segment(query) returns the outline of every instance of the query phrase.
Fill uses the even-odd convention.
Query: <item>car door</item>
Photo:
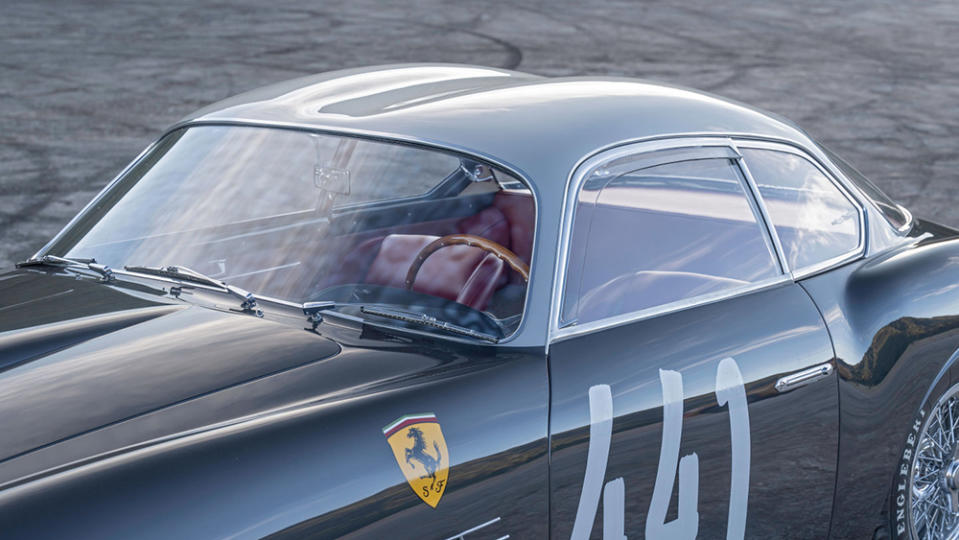
[[[551,382],[551,533],[558,538],[658,538],[825,537],[829,532],[838,446],[838,398],[833,349],[822,318],[806,293],[792,280],[768,214],[733,142],[725,139],[687,139],[630,146],[595,156],[577,169],[569,194],[560,266],[549,355]]]

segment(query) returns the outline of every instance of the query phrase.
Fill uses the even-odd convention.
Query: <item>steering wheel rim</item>
[[[485,238],[470,234],[451,234],[439,238],[423,247],[412,262],[406,276],[405,284],[406,290],[412,290],[417,276],[422,266],[431,255],[442,248],[455,245],[465,245],[479,248],[495,256],[507,264],[522,277],[524,282],[528,283],[529,277],[529,266],[515,253],[500,244]]]

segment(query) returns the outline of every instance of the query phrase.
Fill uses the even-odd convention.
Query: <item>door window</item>
[[[584,323],[744,287],[780,275],[781,271],[767,236],[748,195],[740,168],[731,154],[721,157],[676,161],[613,173],[610,168],[600,168],[586,179],[575,210],[563,312],[563,323]],[[647,156],[632,163],[651,162]]]

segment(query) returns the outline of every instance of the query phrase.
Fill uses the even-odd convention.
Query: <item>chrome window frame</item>
[[[832,158],[834,151],[820,147],[820,151],[825,155],[821,163],[833,173],[850,192],[854,193],[856,197],[863,205],[868,207],[878,214],[885,226],[901,237],[905,237],[915,227],[915,218],[910,210],[895,200],[890,200],[903,214],[907,221],[901,226],[897,227],[886,215],[873,198],[868,195],[859,185],[845,174],[842,168],[837,165]],[[850,167],[857,168],[847,162]],[[842,156],[836,156],[843,160]]]
[[[707,135],[703,136],[675,136],[667,138],[632,142],[598,151],[582,159],[571,172],[566,183],[554,275],[548,329],[548,344],[578,336],[608,329],[785,285],[848,263],[863,256],[866,251],[868,221],[864,204],[856,193],[845,185],[843,177],[834,173],[810,152],[792,142],[758,137],[727,135]],[[664,150],[724,146],[738,156],[735,160],[745,180],[746,194],[765,238],[780,269],[780,275],[743,286],[723,291],[701,295],[580,324],[561,325],[561,318],[565,297],[573,219],[581,190],[587,178],[607,163],[633,155],[646,154]],[[860,233],[857,248],[825,261],[798,269],[789,268],[780,240],[770,219],[765,203],[749,170],[740,148],[770,149],[790,153],[808,161],[825,175],[856,208]]]
[[[792,277],[795,282],[800,280],[852,261],[864,255],[866,250],[866,241],[867,217],[863,203],[834,173],[821,162],[809,153],[793,145],[779,142],[761,140],[733,139],[737,149],[752,149],[776,151],[794,155],[810,163],[828,179],[850,203],[855,209],[858,216],[859,234],[858,243],[855,247],[827,260],[797,268],[791,268],[784,252],[780,254],[784,268]],[[750,178],[754,188],[754,196],[760,201],[764,201],[757,184],[748,167],[748,160],[742,158],[741,164],[746,175]],[[781,250],[781,245],[767,212],[766,221]]]

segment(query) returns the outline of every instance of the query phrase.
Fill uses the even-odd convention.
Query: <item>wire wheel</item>
[[[912,537],[917,540],[959,540],[959,443],[959,384],[950,388],[938,401],[925,420],[913,458],[909,477],[910,485],[908,490]]]

